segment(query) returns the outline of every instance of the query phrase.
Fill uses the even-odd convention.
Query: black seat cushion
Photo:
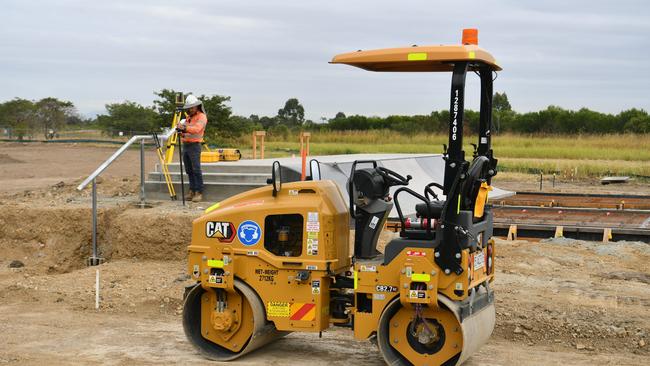
[[[427,209],[427,203],[419,203],[415,205],[417,215],[420,217],[429,218],[440,218],[443,208],[445,201],[429,201],[428,203],[429,209]],[[429,216],[429,210],[430,212],[431,216]]]

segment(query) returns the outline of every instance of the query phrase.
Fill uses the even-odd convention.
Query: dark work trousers
[[[185,170],[189,178],[189,183],[190,189],[194,192],[202,193],[203,189],[203,182],[200,159],[201,153],[201,143],[183,143],[183,162],[185,166]]]

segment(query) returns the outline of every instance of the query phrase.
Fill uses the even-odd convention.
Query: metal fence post
[[[92,182],[92,256],[90,260],[90,265],[93,266],[98,264],[97,241],[97,192],[96,179],[93,179]]]
[[[141,177],[141,190],[140,195],[141,207],[144,207],[145,201],[145,153],[144,155],[145,149],[145,138],[141,139],[140,150],[140,159],[141,165],[140,169]]]

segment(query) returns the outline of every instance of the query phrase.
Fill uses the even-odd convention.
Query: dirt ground
[[[0,325],[0,364],[51,364],[55,365],[99,363],[113,365],[152,364],[210,364],[195,351],[185,339],[180,320],[181,300],[184,286],[189,283],[185,275],[185,247],[189,241],[191,220],[202,213],[202,205],[181,208],[178,204],[161,203],[150,209],[133,208],[137,196],[138,150],[129,151],[98,186],[100,196],[99,241],[106,263],[97,267],[85,267],[84,261],[90,254],[90,203],[87,191],[78,193],[74,188],[83,177],[91,172],[115,148],[66,145],[0,144]],[[645,365],[650,356],[650,244],[630,242],[599,243],[555,239],[538,242],[497,240],[497,276],[494,287],[497,301],[497,326],[491,339],[466,365]],[[244,365],[384,365],[383,360],[372,343],[355,341],[346,329],[330,329],[318,340],[318,334],[294,333],[231,364]],[[94,308],[94,282],[97,268],[101,277],[101,305],[99,311]],[[384,233],[382,243],[394,234]],[[25,267],[12,268],[19,260]]]

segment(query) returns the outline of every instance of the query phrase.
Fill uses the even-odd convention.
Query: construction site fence
[[[7,141],[59,141],[63,142],[66,140],[99,140],[123,143],[129,140],[132,136],[149,134],[153,131],[123,130],[114,130],[110,129],[106,130],[98,129],[59,130],[32,129],[7,127],[0,126],[0,139]],[[162,133],[162,129],[154,132]]]

